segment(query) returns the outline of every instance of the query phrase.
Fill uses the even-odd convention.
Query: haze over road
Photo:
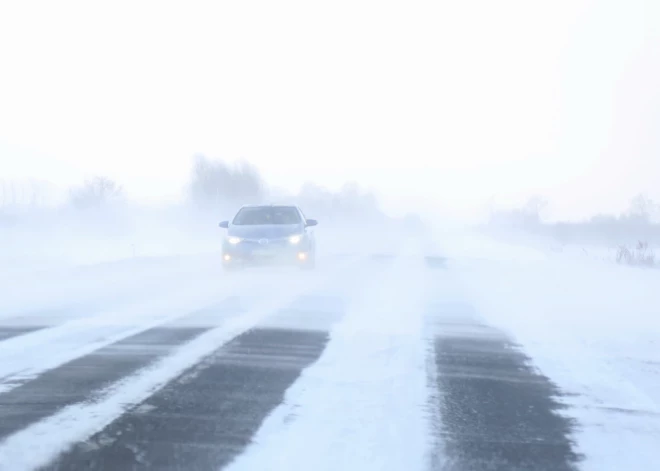
[[[452,268],[445,258],[425,255],[412,240],[388,252],[339,254],[321,259],[319,270],[313,273],[266,268],[225,275],[214,258],[197,256],[119,262],[85,268],[97,281],[98,298],[86,296],[30,311],[3,308],[0,323],[0,470],[101,470],[320,469],[573,470],[580,459],[572,442],[573,421],[561,413],[559,388],[529,365],[529,359],[508,335],[483,322],[473,306],[453,294]],[[113,291],[113,281],[130,276],[139,264],[143,290],[138,296],[126,284]]]

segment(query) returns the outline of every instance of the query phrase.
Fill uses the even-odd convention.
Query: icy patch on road
[[[421,470],[426,468],[431,436],[425,410],[429,399],[426,365],[427,352],[423,329],[423,316],[426,291],[422,254],[405,253],[381,274],[370,281],[368,288],[349,305],[346,317],[330,332],[330,341],[319,361],[304,371],[298,381],[287,392],[284,403],[271,414],[254,438],[254,444],[229,467],[230,471],[261,469],[289,471],[293,469],[381,471],[394,470]]]

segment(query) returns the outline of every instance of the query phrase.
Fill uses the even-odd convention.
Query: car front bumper
[[[314,253],[311,247],[308,243],[302,244],[270,244],[266,245],[245,243],[234,244],[236,245],[224,244],[222,252],[222,262],[227,265],[233,264],[250,265],[279,265],[286,264],[299,265],[313,262]]]

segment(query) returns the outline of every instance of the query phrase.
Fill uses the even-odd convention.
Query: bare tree
[[[192,201],[198,206],[208,208],[219,207],[227,203],[253,203],[261,201],[265,193],[265,185],[256,167],[244,161],[232,166],[222,161],[213,161],[198,154],[194,159],[189,190]]]
[[[540,222],[544,213],[548,206],[547,200],[541,196],[535,195],[528,200],[525,206],[525,212],[531,217],[536,219]]]
[[[491,211],[489,220],[489,224],[496,226],[507,227],[513,227],[521,229],[538,229],[542,224],[542,217],[544,212],[548,205],[547,201],[543,198],[539,196],[532,196],[523,207],[507,210]]]
[[[115,181],[106,177],[98,176],[88,180],[82,185],[76,188],[70,189],[70,201],[73,206],[78,209],[98,209],[120,200],[123,196],[123,188]]]
[[[52,198],[54,191],[54,187],[50,182],[34,179],[29,179],[25,180],[0,180],[0,208],[17,210],[18,209],[32,209],[45,206]]]
[[[0,206],[6,209],[7,208],[15,206],[17,203],[17,199],[15,182],[11,180],[4,180],[4,179],[0,181],[1,195]]]
[[[655,203],[645,194],[641,193],[632,199],[629,208],[627,215],[636,219],[648,222],[656,218],[660,212],[660,207]]]
[[[382,217],[382,213],[379,208],[376,198],[371,192],[363,190],[356,182],[348,182],[342,186],[339,192],[332,194],[332,210],[333,214],[343,218],[353,219],[358,218]]]

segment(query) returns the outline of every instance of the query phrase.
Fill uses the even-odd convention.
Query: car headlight
[[[302,236],[300,235],[296,235],[289,237],[289,242],[292,244],[297,244],[302,240]]]
[[[235,245],[241,242],[242,240],[241,238],[237,237],[228,237],[227,240],[230,244]]]

